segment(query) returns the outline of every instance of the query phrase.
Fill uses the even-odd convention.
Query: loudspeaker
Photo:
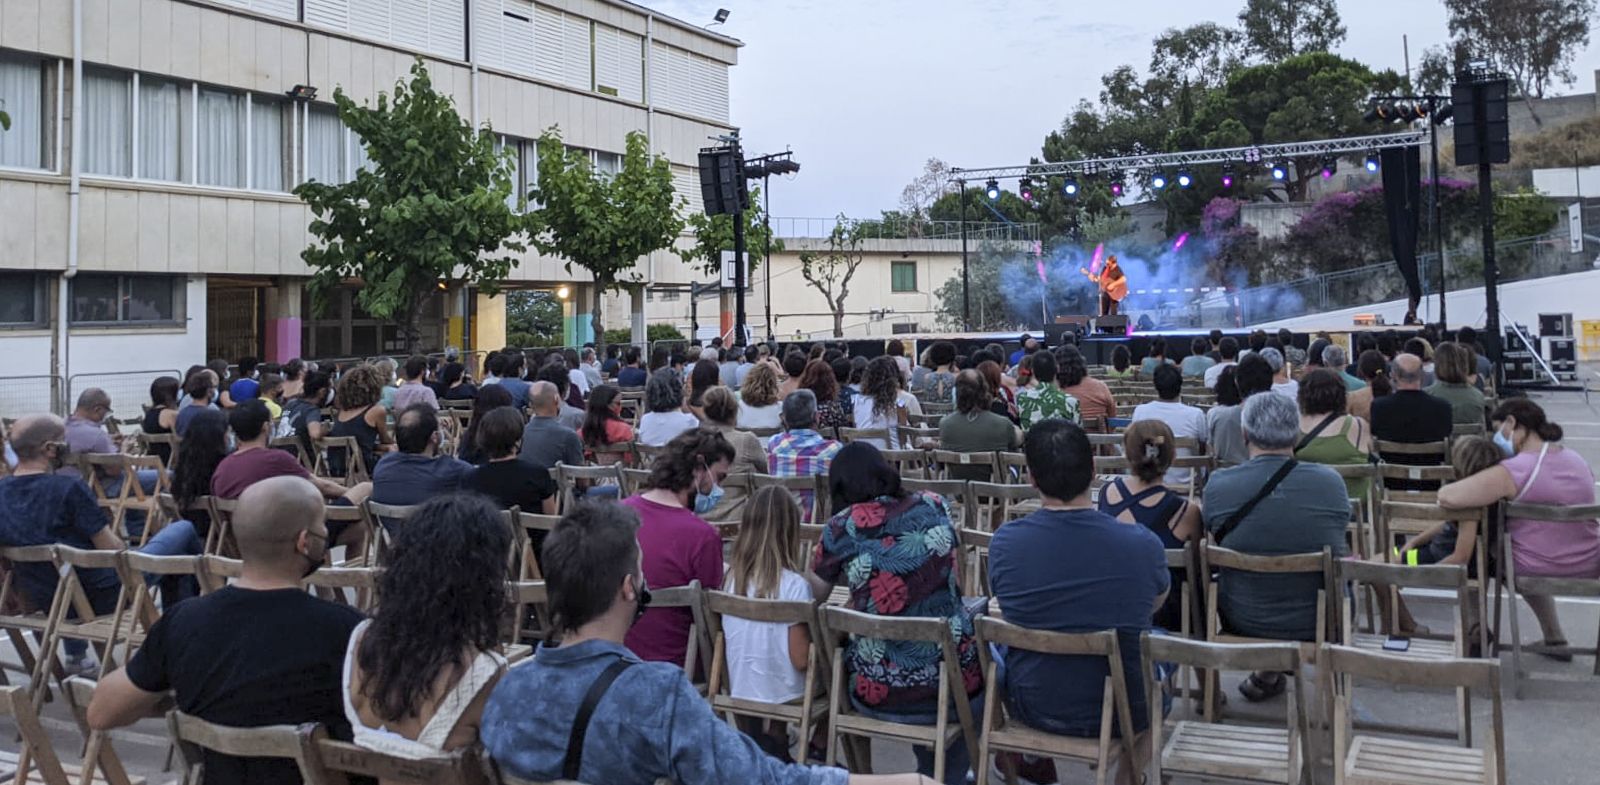
[[[1075,315],[1073,316],[1056,316],[1054,324],[1045,325],[1044,331],[1047,345],[1052,346],[1059,346],[1063,340],[1063,336],[1070,333],[1081,338],[1089,333],[1091,319],[1087,316]]]
[[[1095,332],[1099,334],[1108,334],[1123,335],[1127,334],[1128,316],[1119,314],[1101,317],[1095,321]]]
[[[1504,78],[1482,81],[1460,82],[1452,86],[1452,104],[1455,130],[1454,137],[1457,166],[1472,166],[1484,162],[1500,164],[1510,163],[1509,82]]]
[[[745,175],[742,153],[736,148],[709,148],[700,150],[699,157],[701,190],[705,211],[708,215],[732,214],[748,209],[748,186]]]

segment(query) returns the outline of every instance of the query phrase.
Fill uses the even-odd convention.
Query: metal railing
[[[64,414],[63,393],[64,385],[61,377],[56,375],[0,377],[0,418],[13,419],[26,415],[48,412],[60,415]]]
[[[111,400],[113,416],[119,419],[130,419],[143,417],[144,406],[150,403],[150,385],[157,377],[172,376],[182,384],[183,372],[173,369],[105,373],[88,373],[72,375],[68,378],[66,398],[61,403],[63,413],[71,408],[79,395],[85,390],[98,388],[106,392]]]
[[[963,224],[959,221],[932,221],[890,216],[886,219],[775,217],[771,219],[774,237],[785,239],[827,239],[841,222],[854,230],[857,236],[863,239],[911,239],[960,241]],[[966,225],[968,240],[973,243],[985,241],[1021,243],[1037,242],[1040,238],[1040,229],[1037,223],[1012,224],[995,221],[967,221]]]

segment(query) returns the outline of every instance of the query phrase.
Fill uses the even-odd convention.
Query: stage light
[[[1079,194],[1079,184],[1076,178],[1070,175],[1065,178],[1063,185],[1063,194],[1070,198],[1075,197]]]
[[[1178,185],[1183,188],[1189,188],[1193,183],[1193,179],[1190,173],[1186,171],[1180,171],[1177,176],[1176,180]]]
[[[1221,180],[1221,184],[1224,189],[1231,189],[1235,182],[1235,169],[1232,163],[1227,163],[1222,166]]]
[[[1025,201],[1030,203],[1033,199],[1032,183],[1030,178],[1025,177],[1020,179],[1019,188],[1019,196]]]
[[[1167,184],[1167,177],[1162,173],[1156,173],[1151,180],[1151,184],[1154,189],[1159,190],[1164,189]]]
[[[1124,192],[1124,185],[1119,179],[1110,183],[1110,191],[1114,197],[1121,197]]]
[[[1248,164],[1259,164],[1263,161],[1261,150],[1255,147],[1252,147],[1245,150],[1243,156],[1244,162]]]
[[[1000,197],[1001,192],[997,180],[991,179],[986,182],[985,191],[986,197],[991,201],[997,201]]]
[[[1285,162],[1272,164],[1271,173],[1273,179],[1277,181],[1284,181],[1288,178],[1289,170],[1289,164]]]
[[[1323,179],[1329,179],[1338,171],[1338,161],[1336,157],[1332,156],[1325,156],[1322,162],[1322,166],[1320,174]]]
[[[1365,156],[1364,165],[1365,170],[1370,173],[1377,173],[1380,169],[1380,157],[1375,151]]]

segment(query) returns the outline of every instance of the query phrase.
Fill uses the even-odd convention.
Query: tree
[[[9,130],[11,123],[9,115],[4,111],[0,109],[0,131]]]
[[[672,325],[661,323],[648,324],[646,340],[652,344],[662,341],[687,341],[680,329]],[[604,331],[605,344],[632,344],[631,328],[618,328]]]
[[[533,244],[540,252],[563,259],[570,274],[574,265],[589,271],[594,281],[591,323],[598,344],[604,346],[602,307],[604,294],[641,280],[633,268],[641,257],[672,246],[685,225],[677,212],[688,203],[674,194],[670,165],[665,157],[649,154],[646,137],[640,132],[629,132],[621,168],[614,176],[595,171],[586,152],[564,146],[557,128],[550,128],[538,141],[539,178],[529,201],[540,206],[528,215]]]
[[[841,213],[827,241],[827,252],[820,254],[808,251],[800,254],[801,272],[804,280],[823,295],[833,316],[835,337],[843,337],[843,323],[850,282],[864,260],[864,256],[859,249],[861,238],[856,227]]]
[[[1221,86],[1232,72],[1242,65],[1244,37],[1241,31],[1206,21],[1187,28],[1172,28],[1164,32],[1153,41],[1150,68],[1151,79],[1172,91],[1184,85],[1204,90]]]
[[[713,216],[700,212],[691,212],[684,223],[695,234],[695,244],[686,248],[679,248],[674,252],[686,263],[708,276],[720,276],[722,268],[722,253],[734,251],[733,216],[725,214]],[[764,258],[769,232],[759,211],[753,209],[743,211],[748,269],[753,272]],[[785,247],[781,239],[774,237],[770,239],[772,252],[782,252]],[[750,201],[753,206],[760,203],[760,188],[751,188]]]
[[[1590,42],[1589,26],[1596,10],[1596,0],[1445,0],[1451,36],[1456,44],[1471,53],[1472,59],[1486,60],[1494,67],[1507,73],[1520,94],[1526,99],[1543,98],[1551,86],[1571,84],[1576,78],[1571,66],[1575,58]]]
[[[1280,62],[1295,56],[1313,52],[1329,52],[1345,39],[1347,31],[1338,12],[1336,0],[1250,0],[1238,16],[1248,52],[1268,63]]]
[[[553,292],[541,290],[506,292],[506,324],[508,345],[518,347],[559,346],[563,339],[563,310],[561,301]]]
[[[917,237],[922,224],[929,220],[928,212],[942,197],[956,190],[957,186],[950,178],[950,168],[945,162],[932,156],[924,164],[923,172],[914,179],[902,190],[900,215],[904,218],[910,234]]]
[[[380,93],[374,108],[360,106],[337,89],[334,98],[341,119],[362,141],[370,161],[352,181],[338,186],[311,181],[294,189],[315,215],[308,229],[315,240],[300,256],[314,272],[309,287],[316,311],[325,310],[330,294],[348,278],[362,281],[356,297],[363,309],[380,319],[399,321],[407,352],[418,350],[417,322],[424,297],[434,292],[439,282],[470,284],[492,293],[516,262],[509,252],[522,250],[523,221],[506,204],[512,191],[510,158],[495,150],[493,135],[475,130],[457,114],[451,99],[435,91],[426,68],[419,59],[411,69],[410,82],[397,81],[392,98]]]

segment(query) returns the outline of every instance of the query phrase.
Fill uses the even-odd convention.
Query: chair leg
[[[1522,677],[1522,643],[1520,639],[1520,624],[1515,592],[1512,591],[1508,607],[1509,619],[1512,641],[1512,667],[1509,676],[1511,683],[1513,696],[1519,700],[1523,698]]]

